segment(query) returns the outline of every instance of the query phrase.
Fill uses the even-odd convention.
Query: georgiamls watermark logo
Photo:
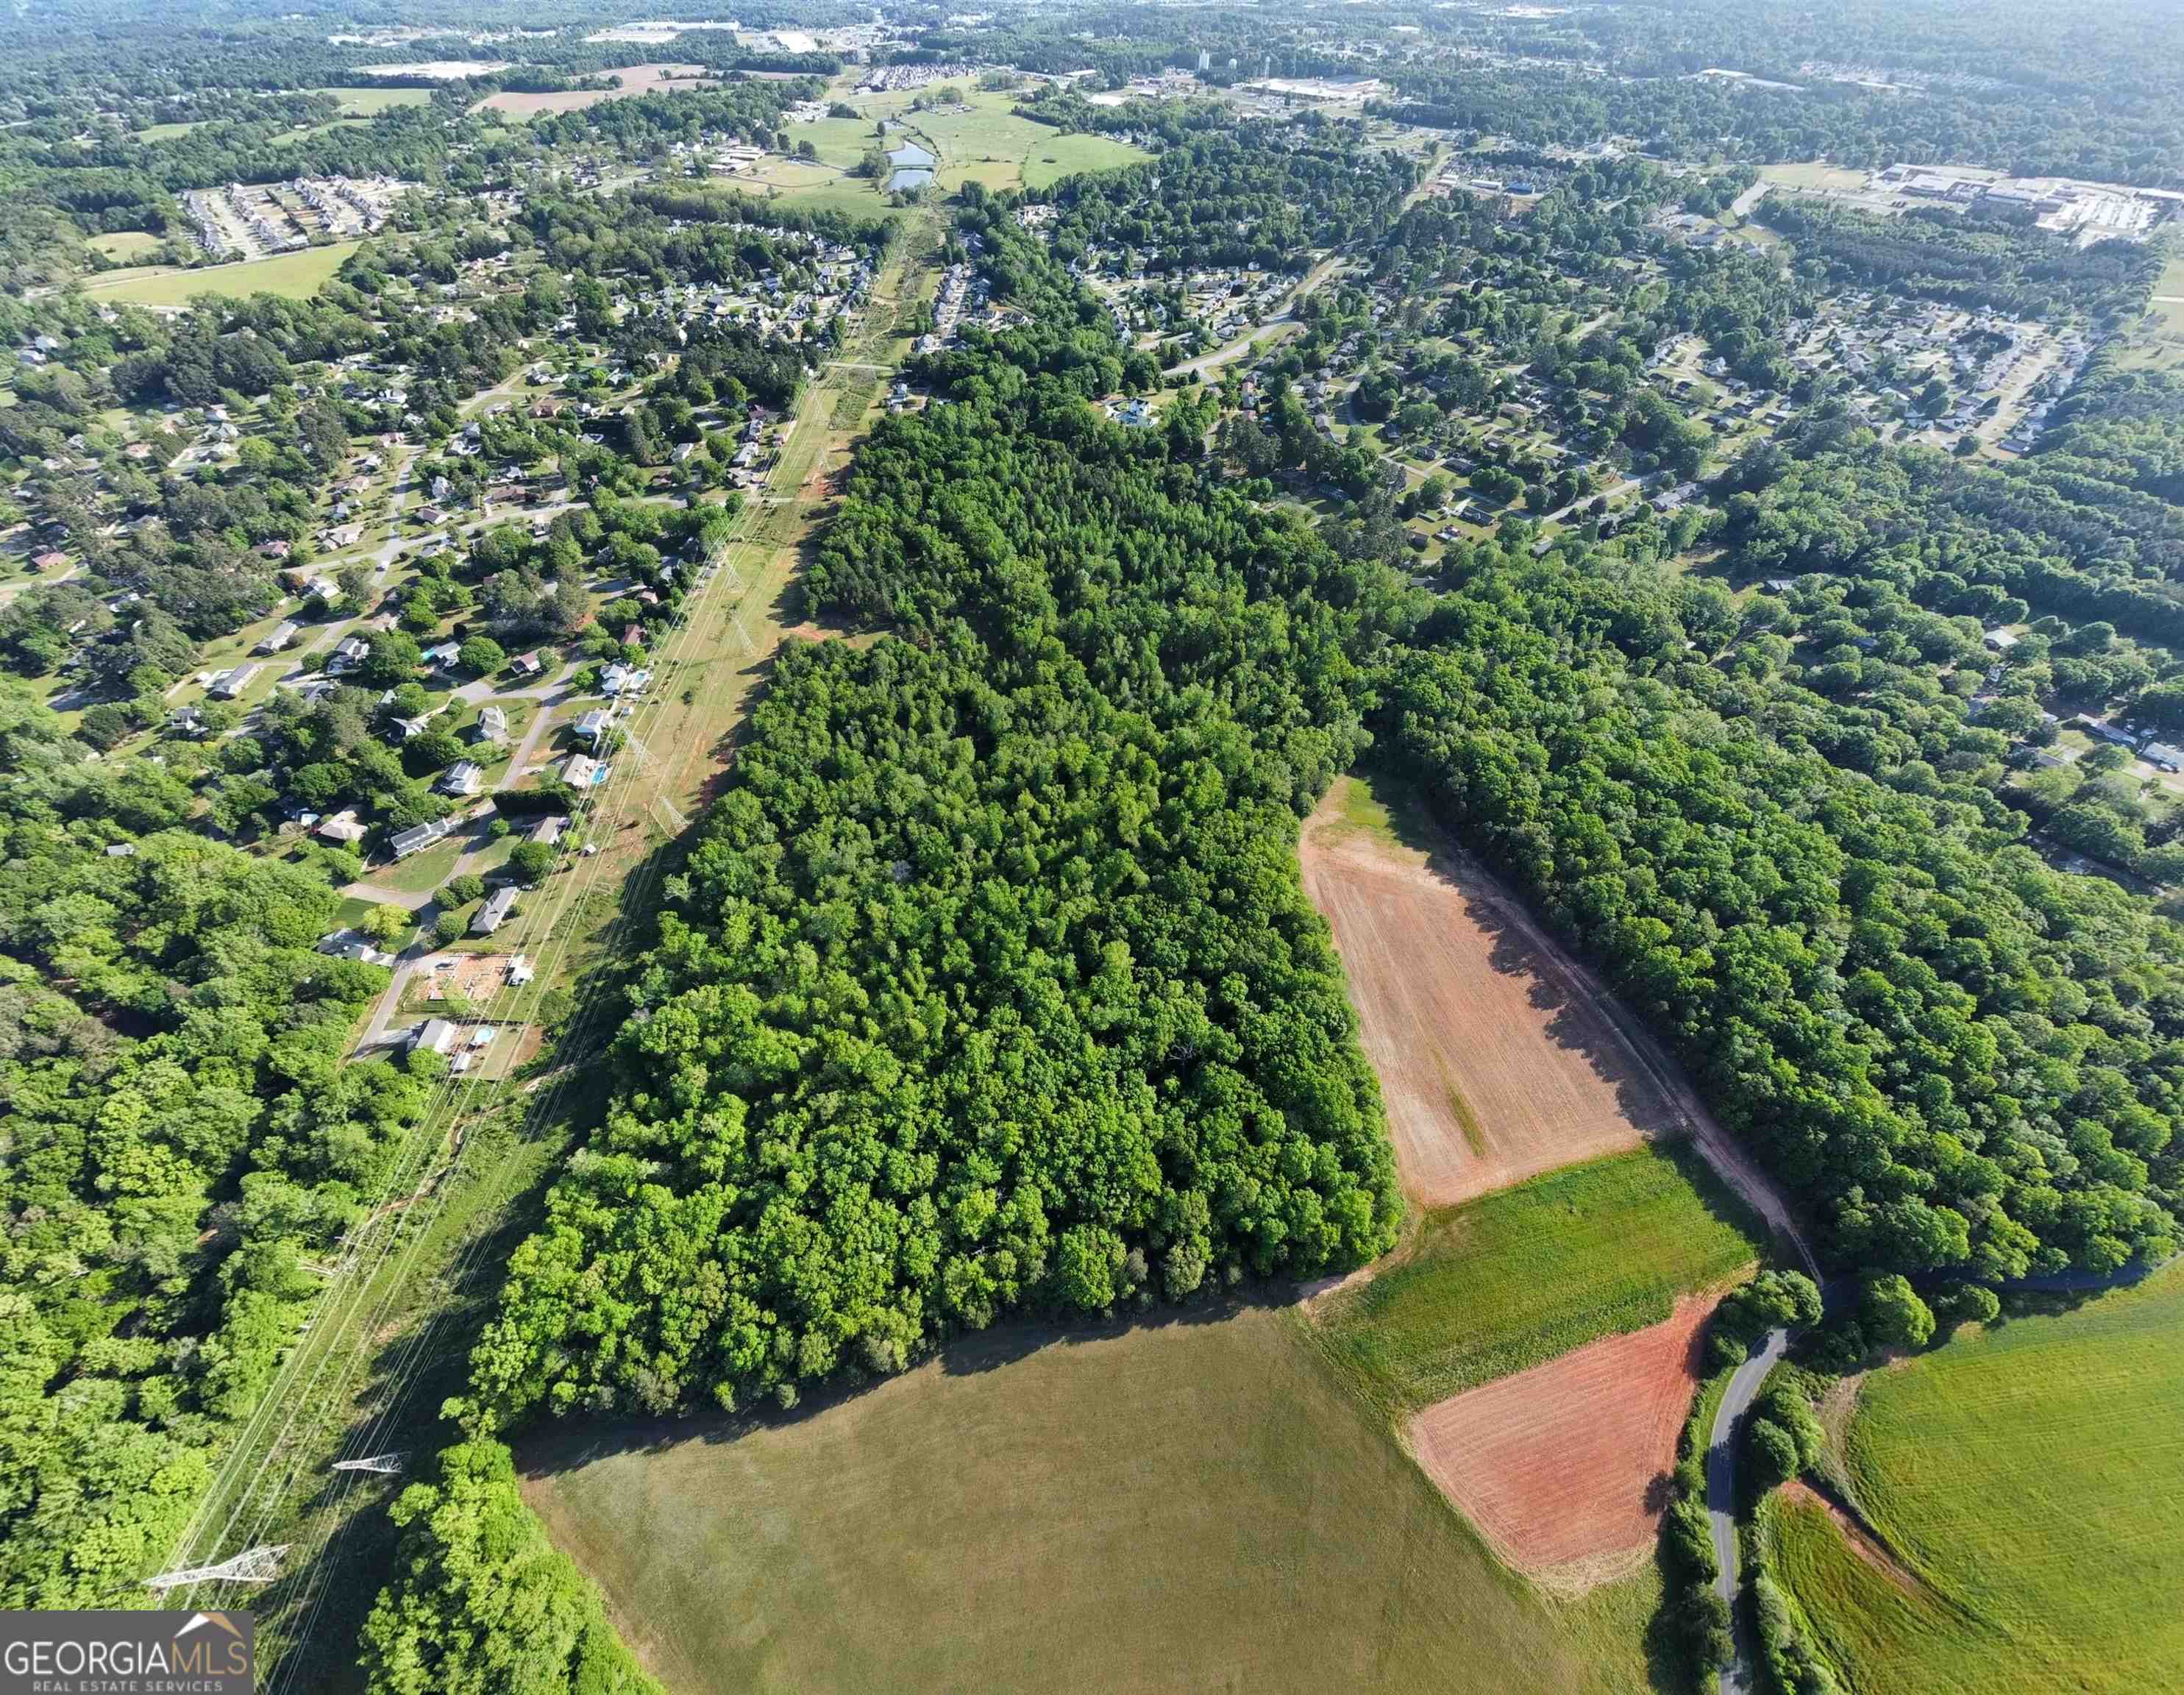
[[[254,1688],[254,1620],[248,1612],[113,1611],[0,1613],[0,1695],[250,1695]]]

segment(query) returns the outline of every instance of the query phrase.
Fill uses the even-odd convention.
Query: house
[[[218,673],[212,680],[209,687],[209,693],[217,698],[232,700],[240,697],[263,667],[257,664],[250,664]]]
[[[2019,644],[2020,638],[2006,627],[1997,627],[1985,632],[1984,641],[1987,648],[1997,652],[2007,652]]]
[[[571,727],[572,733],[579,739],[595,744],[610,726],[611,721],[609,713],[604,709],[593,709],[582,716]]]
[[[508,728],[505,712],[499,705],[488,705],[482,710],[475,728],[477,739],[482,742],[498,744],[505,740]]]
[[[201,714],[195,705],[187,705],[170,713],[167,722],[170,728],[179,734],[194,737],[203,733],[206,728]]]
[[[281,652],[293,642],[299,631],[299,625],[293,620],[283,620],[259,643],[257,651],[270,654]]]
[[[354,845],[362,839],[366,833],[366,828],[356,817],[353,809],[345,810],[320,822],[315,833],[323,838],[344,845]]]
[[[504,923],[513,912],[519,891],[512,885],[503,885],[487,898],[473,918],[470,928],[472,934],[492,935]]]
[[[454,819],[440,819],[421,824],[394,834],[390,840],[390,848],[396,860],[406,858],[445,838],[456,827]]]
[[[595,760],[587,755],[571,754],[565,763],[562,774],[564,782],[572,788],[583,789],[596,783],[600,767]]]
[[[2140,752],[2139,756],[2164,772],[2174,773],[2184,769],[2184,750],[2172,745],[2150,741]]]
[[[562,815],[549,815],[538,819],[528,832],[527,839],[549,845],[559,841],[566,828],[568,819]]]
[[[34,555],[31,562],[35,570],[41,572],[58,569],[68,564],[68,557],[65,553],[57,550],[47,550]]]
[[[601,692],[610,699],[641,694],[650,681],[650,671],[612,664],[604,668],[601,677]]]
[[[509,662],[510,669],[519,675],[528,677],[539,675],[543,670],[543,662],[536,650],[515,656]]]
[[[421,661],[427,666],[437,667],[450,667],[457,663],[460,650],[460,644],[453,641],[444,641],[421,651]]]
[[[444,1056],[454,1043],[457,1033],[454,1025],[447,1020],[435,1018],[427,1019],[413,1029],[410,1034],[408,1045],[411,1051],[423,1049]]]
[[[519,987],[532,981],[535,977],[535,968],[526,955],[519,954],[510,958],[506,968],[506,981],[510,986]]]
[[[369,941],[352,930],[343,929],[321,938],[317,951],[332,956],[359,961],[369,964],[388,967],[395,962],[392,954],[373,947]]]
[[[438,785],[443,792],[454,796],[466,797],[478,794],[482,789],[484,777],[483,767],[474,761],[465,760],[457,761],[443,774]]]
[[[278,560],[288,558],[292,550],[291,544],[287,539],[275,538],[261,544],[258,550],[265,557]]]
[[[326,668],[329,672],[337,673],[355,668],[362,664],[370,653],[369,644],[360,637],[351,636],[340,642],[329,657]]]

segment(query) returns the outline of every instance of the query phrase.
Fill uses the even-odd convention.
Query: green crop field
[[[148,306],[181,307],[201,293],[238,298],[262,293],[297,299],[314,296],[359,244],[350,241],[240,263],[197,268],[155,266],[110,271],[86,279],[82,286],[86,295]]]
[[[2066,1315],[2014,1319],[1865,1380],[1847,1447],[1860,1504],[1929,1589],[1905,1590],[1857,1555],[1816,1508],[1775,1508],[1777,1552],[1785,1581],[1860,1695],[2033,1695],[2033,1692],[2141,1692],[2184,1688],[2184,1610],[2177,1607],[2176,1549],[2184,1545],[2184,1441],[2179,1441],[2178,1388],[2184,1384],[2184,1268],[2172,1268],[2137,1290],[2103,1296]]]
[[[1468,1387],[1543,1363],[1588,1341],[1666,1320],[1679,1294],[1730,1280],[1756,1258],[1746,1213],[1694,1157],[1675,1147],[1641,1149],[1563,1169],[1462,1205],[1427,1213],[1396,1265],[1323,1302],[1318,1331],[1331,1358],[1370,1400],[1392,1415],[1418,1409]]]
[[[426,104],[432,92],[425,88],[330,87],[311,91],[336,98],[343,116],[371,116],[397,107]]]
[[[602,1585],[619,1627],[677,1695],[802,1690],[1251,1691],[1256,1695],[1318,1695],[1341,1689],[1557,1695],[1648,1688],[1641,1640],[1658,1585],[1651,1570],[1574,1603],[1550,1603],[1497,1564],[1378,1423],[1334,1382],[1290,1312],[1259,1309],[1091,1336],[1003,1330],[834,1404],[743,1432],[682,1425],[608,1431],[579,1421],[542,1434],[521,1457],[532,1499],[560,1546]]]
[[[1142,150],[1107,137],[1091,135],[1056,135],[1048,131],[1046,139],[1034,142],[1024,161],[1022,172],[1024,187],[1042,190],[1061,178],[1074,174],[1123,168],[1150,157]]]

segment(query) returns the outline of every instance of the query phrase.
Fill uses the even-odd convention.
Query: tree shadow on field
[[[661,1452],[694,1441],[710,1445],[733,1443],[760,1430],[793,1428],[916,1371],[936,1369],[947,1376],[975,1376],[994,1372],[1051,1349],[1078,1347],[1145,1331],[1206,1328],[1227,1323],[1249,1312],[1280,1309],[1297,1304],[1300,1285],[1283,1278],[1176,1306],[1158,1304],[1131,1313],[1069,1321],[1045,1319],[1009,1319],[985,1330],[950,1337],[896,1374],[846,1369],[827,1384],[801,1391],[793,1408],[766,1405],[738,1412],[698,1412],[673,1415],[615,1414],[602,1418],[579,1413],[538,1421],[515,1439],[518,1469],[526,1478],[537,1478],[578,1469],[617,1454]]]
[[[1500,976],[1523,980],[1529,1005],[1547,1016],[1542,1034],[1552,1045],[1582,1061],[1613,1093],[1618,1109],[1648,1141],[1678,1140],[1690,1131],[1696,1096],[1674,1061],[1591,970],[1553,938],[1545,923],[1530,916],[1519,895],[1462,845],[1433,812],[1424,788],[1398,772],[1378,767],[1359,773],[1387,810],[1393,834],[1404,847],[1423,856],[1428,870],[1457,894],[1468,921],[1489,939],[1489,967]]]

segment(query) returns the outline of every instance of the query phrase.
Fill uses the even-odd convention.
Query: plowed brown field
[[[1363,1047],[1378,1072],[1405,1190],[1427,1206],[1454,1204],[1543,1172],[1681,1131],[1687,1122],[1601,1005],[1602,993],[1533,926],[1518,902],[1452,849],[1414,847],[1357,821],[1357,779],[1340,778],[1305,825],[1300,850],[1305,887],[1329,922],[1361,1022]]]
[[[1578,1590],[1624,1575],[1642,1563],[1652,1550],[1680,1430],[1698,1380],[1698,1332],[1717,1296],[1685,1296],[1663,1324],[1587,1345],[1549,1363],[1453,1396],[1412,1417],[1408,1431],[1421,1466],[1506,1563],[1550,1587]]]

